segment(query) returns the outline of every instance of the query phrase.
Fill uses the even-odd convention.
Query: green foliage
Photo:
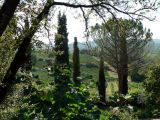
[[[57,35],[55,37],[55,49],[54,47],[55,53],[54,70],[54,77],[55,83],[59,83],[68,81],[70,79],[70,75],[69,75],[70,73],[68,69],[69,69],[69,61],[68,44],[68,38],[67,38],[68,36],[66,24],[66,16],[65,14],[61,15],[60,11],[58,17],[58,24]]]
[[[74,84],[58,84],[55,88],[51,85],[44,86],[43,84],[38,84],[34,82],[32,82],[32,86],[27,87],[24,91],[24,94],[28,96],[24,98],[24,103],[19,112],[14,118],[15,120],[18,119],[23,119],[27,120],[34,119],[41,119],[52,120],[50,119],[57,120],[94,120],[99,119],[99,116],[100,112],[94,104],[93,105],[92,99],[89,94],[88,89],[83,85],[77,86]]]
[[[147,48],[148,48],[150,42],[152,37],[152,33],[148,30],[144,28],[142,23],[140,21],[128,19],[121,19],[123,18],[117,19],[111,18],[105,23],[101,25],[97,24],[93,27],[92,28],[91,34],[93,39],[97,45],[99,52],[102,48],[104,52],[103,57],[104,55],[104,60],[116,70],[118,74],[119,84],[119,92],[125,94],[129,93],[128,92],[128,84],[127,80],[129,67],[137,65],[138,66],[139,66],[144,63],[143,62],[144,57],[148,52]],[[101,54],[100,51],[99,54]]]
[[[37,56],[35,54],[31,54],[31,57],[32,65],[35,66],[37,61]]]
[[[62,64],[55,64],[54,67],[54,73],[55,83],[59,83],[68,82],[70,79],[71,72],[68,68],[68,65]]]
[[[63,85],[63,88],[64,88],[66,92],[63,94],[59,94],[59,91],[60,90],[55,90],[58,91],[57,95],[56,93],[55,95],[56,100],[57,99],[55,103],[56,106],[61,106],[61,109],[56,109],[57,113],[59,112],[61,114],[57,114],[57,118],[61,119],[70,120],[75,120],[75,119],[79,120],[83,119],[84,120],[90,120],[95,119],[95,120],[99,118],[99,115],[100,113],[97,108],[93,103],[92,99],[90,98],[89,93],[87,89],[84,85],[76,86],[73,84],[69,84],[67,85]],[[60,86],[60,88],[61,90],[62,86]],[[60,116],[63,115],[64,113],[64,116]],[[61,98],[63,99],[58,99]]]
[[[69,65],[69,60],[68,45],[68,37],[67,39],[68,35],[66,22],[67,22],[66,16],[65,14],[61,15],[61,14],[59,11],[58,18],[58,25],[57,34],[55,36],[55,49],[54,47],[55,53],[55,64],[59,63],[61,64],[65,64]]]
[[[109,105],[113,106],[114,107],[119,107],[128,106],[141,107],[145,105],[146,99],[144,95],[145,94],[139,93],[134,93],[125,95],[117,93],[114,93],[113,95],[109,97]]]
[[[147,106],[148,110],[148,116],[151,115],[149,116],[155,117],[160,116],[160,96],[159,98],[160,94],[160,66],[159,65],[151,67],[147,74],[147,78],[145,82],[144,83],[145,90],[147,94],[146,95],[148,99],[146,106]]]
[[[55,56],[54,53],[49,53],[48,56],[49,58],[53,58]]]
[[[110,117],[109,119],[114,120],[137,120],[138,119],[136,115],[133,114],[133,111],[132,106],[126,106],[122,107],[117,107],[111,108],[113,107],[109,108],[112,110],[108,111],[111,113],[109,113]]]
[[[136,97],[137,99],[137,94],[129,94],[125,95],[117,93],[113,94],[109,99],[109,101],[108,105],[111,106],[107,109],[102,111],[101,113],[100,120],[134,120],[138,119],[136,114],[134,113],[135,107],[135,105],[134,107],[132,103],[131,105],[131,101],[137,102]]]

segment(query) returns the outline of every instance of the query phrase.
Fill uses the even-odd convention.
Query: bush
[[[160,65],[156,66],[154,66],[150,68],[147,74],[147,78],[145,82],[144,81],[144,85],[146,93],[147,99],[147,103],[146,105],[148,109],[149,112],[150,110],[150,113],[147,113],[151,115],[151,117],[160,117]]]
[[[112,106],[116,107],[117,106],[119,107],[131,105],[137,107],[141,108],[142,107],[144,106],[145,102],[146,102],[145,95],[141,93],[134,93],[125,95],[117,93],[113,94],[109,99],[109,103],[110,102],[109,104]]]
[[[39,58],[38,61],[44,61],[44,59],[43,58]]]
[[[54,58],[55,56],[54,52],[52,52],[48,54],[49,59],[50,58]]]
[[[48,66],[53,66],[54,64],[54,59],[46,59],[45,61]]]
[[[58,85],[55,87],[51,85],[45,86],[47,85],[41,84],[39,85],[35,83],[31,83],[33,84],[29,87],[26,87],[25,93],[29,93],[28,94],[24,101],[25,102],[20,111],[15,115],[14,119],[39,119],[58,120],[85,120],[98,120],[99,118],[100,112],[97,108],[93,103],[88,91],[84,85],[76,86],[77,85],[71,83]]]

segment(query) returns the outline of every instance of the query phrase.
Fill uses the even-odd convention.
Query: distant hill
[[[160,44],[160,39],[153,39],[153,42],[156,44]]]
[[[87,47],[86,43],[82,43],[78,42],[78,46],[80,50],[85,49],[87,49]],[[67,46],[69,46],[69,51],[73,51],[73,43],[71,43]]]
[[[88,46],[89,44],[89,48],[90,46],[95,47],[96,45],[97,44],[93,41],[91,41],[87,42],[88,44],[87,46],[86,42],[82,42],[78,42],[78,46],[80,50],[84,49],[88,49]],[[153,44],[155,49],[156,48],[158,47],[159,49],[160,45],[160,39],[153,39]],[[51,47],[47,44],[42,44],[41,47],[41,49],[47,49]],[[72,52],[73,52],[73,43],[71,43],[67,46],[69,46],[69,51]],[[37,46],[36,49],[39,49]]]
[[[96,45],[94,41],[88,41],[90,42],[85,43],[87,42],[78,42],[78,46],[80,50],[84,49],[88,49],[88,47],[92,46],[93,47],[97,46]],[[69,46],[69,51],[72,52],[73,52],[73,43],[71,43],[67,46]]]

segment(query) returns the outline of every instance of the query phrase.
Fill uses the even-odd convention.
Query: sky
[[[69,14],[71,13],[67,13],[67,26],[69,34],[68,36],[69,40],[69,44],[70,43],[74,41],[74,37],[77,37],[79,42],[85,42],[86,40],[84,36],[85,28],[85,23],[77,19],[76,19],[71,15]],[[157,20],[158,18],[157,16],[157,19],[153,21],[145,20],[142,21],[144,27],[148,28],[149,29],[150,29],[153,34],[152,38],[155,39],[160,39],[160,18],[159,21]],[[92,20],[92,25],[93,25],[97,22],[96,20]]]
[[[57,9],[59,10],[60,8],[61,12],[65,12],[65,13],[67,17],[67,25],[68,33],[69,33],[68,35],[69,43],[72,43],[74,41],[74,37],[77,37],[78,41],[81,42],[85,42],[86,40],[84,33],[85,33],[85,24],[84,19],[80,16],[79,11],[81,10],[73,9],[71,10],[61,6],[61,7]],[[150,29],[153,34],[152,38],[155,39],[160,39],[160,10],[158,11],[153,13],[153,14],[151,13],[152,16],[154,14],[156,17],[157,18],[153,21],[146,20],[146,19],[142,21],[144,27],[148,28],[149,29]],[[89,19],[89,25],[91,26],[95,25],[95,23],[99,22],[98,20],[92,17],[92,18]],[[58,11],[56,11],[56,12],[53,19],[54,19],[54,24],[58,23],[57,22],[57,15]],[[47,43],[48,43],[48,40],[45,39],[44,42]],[[54,31],[55,33],[56,31],[56,27]],[[65,1],[63,0],[57,0],[60,1]],[[53,40],[54,42],[54,38],[52,38]]]
[[[67,26],[69,34],[68,36],[69,42],[70,43],[72,43],[74,41],[74,37],[77,37],[79,42],[85,42],[86,40],[85,36],[84,38],[85,27],[85,23],[81,20],[83,19],[76,19],[73,14],[68,12],[67,14],[66,12],[67,18]],[[144,27],[148,28],[149,29],[150,29],[153,34],[152,38],[155,39],[160,39],[160,18],[159,20],[160,16],[160,11],[158,15],[158,12],[157,15],[155,16],[157,16],[155,20],[153,21],[146,20],[146,19],[142,21]],[[89,23],[91,25],[93,25],[98,21],[92,18]]]
[[[160,39],[160,21],[154,20],[156,21],[149,21],[145,20],[144,19],[143,24],[146,28],[150,28],[150,29],[153,34],[152,38],[155,39]]]

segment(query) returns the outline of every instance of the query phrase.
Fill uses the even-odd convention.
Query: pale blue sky
[[[69,35],[68,34],[69,43],[72,43],[74,41],[74,37],[77,37],[79,42],[85,42],[86,40],[84,33],[85,31],[85,24],[82,18],[78,18],[76,19],[72,13],[68,13],[66,14],[67,16],[67,27]],[[153,39],[160,39],[160,21],[156,20],[152,21],[147,20],[143,20],[142,22],[144,26],[145,27],[150,29],[153,34]],[[91,18],[89,21],[89,25],[91,26],[95,24],[97,22],[99,22],[95,19]],[[51,37],[51,38],[54,42],[54,33],[56,33],[56,28],[54,28],[53,33]],[[54,20],[55,23],[53,24],[57,24],[57,15],[55,15]],[[46,43],[48,43],[48,39],[43,38],[43,41]],[[159,19],[158,16],[157,19]]]
[[[84,22],[81,22],[80,20],[76,19],[75,19],[70,15],[67,16],[68,20],[68,28],[69,36],[68,36],[70,41],[68,42],[73,42],[73,38],[74,36],[78,37],[78,39],[81,43],[81,41],[85,41],[86,39],[84,37],[85,26]],[[160,21],[156,20],[152,21],[147,20],[143,20],[142,22],[144,26],[145,27],[150,29],[153,34],[153,39],[160,39]],[[93,25],[98,21],[94,20],[89,20],[92,21],[91,25]]]
[[[69,36],[68,34],[69,43],[73,42],[74,41],[74,37],[77,37],[79,42],[85,42],[86,40],[84,33],[85,31],[85,24],[82,17],[79,13],[81,13],[80,10],[81,9],[71,9],[64,7],[60,6],[56,11],[56,13],[54,15],[53,22],[56,26],[57,22],[57,16],[58,10],[61,10],[61,12],[65,11],[67,18],[67,25]],[[145,27],[150,29],[153,34],[153,39],[160,39],[160,9],[158,12],[150,13],[149,12],[150,16],[154,15],[154,16],[156,15],[157,16],[156,20],[152,21],[147,20],[143,20],[142,22],[144,26]],[[91,26],[96,24],[94,23],[100,22],[100,21],[92,17],[92,18],[89,19],[89,25]],[[54,36],[53,38],[55,32],[57,31],[56,28],[52,28],[54,29],[52,33],[53,34],[51,39],[54,40]],[[44,40],[47,44],[48,42],[48,40],[44,39],[43,42]],[[55,0],[58,1],[66,1],[64,0]]]

